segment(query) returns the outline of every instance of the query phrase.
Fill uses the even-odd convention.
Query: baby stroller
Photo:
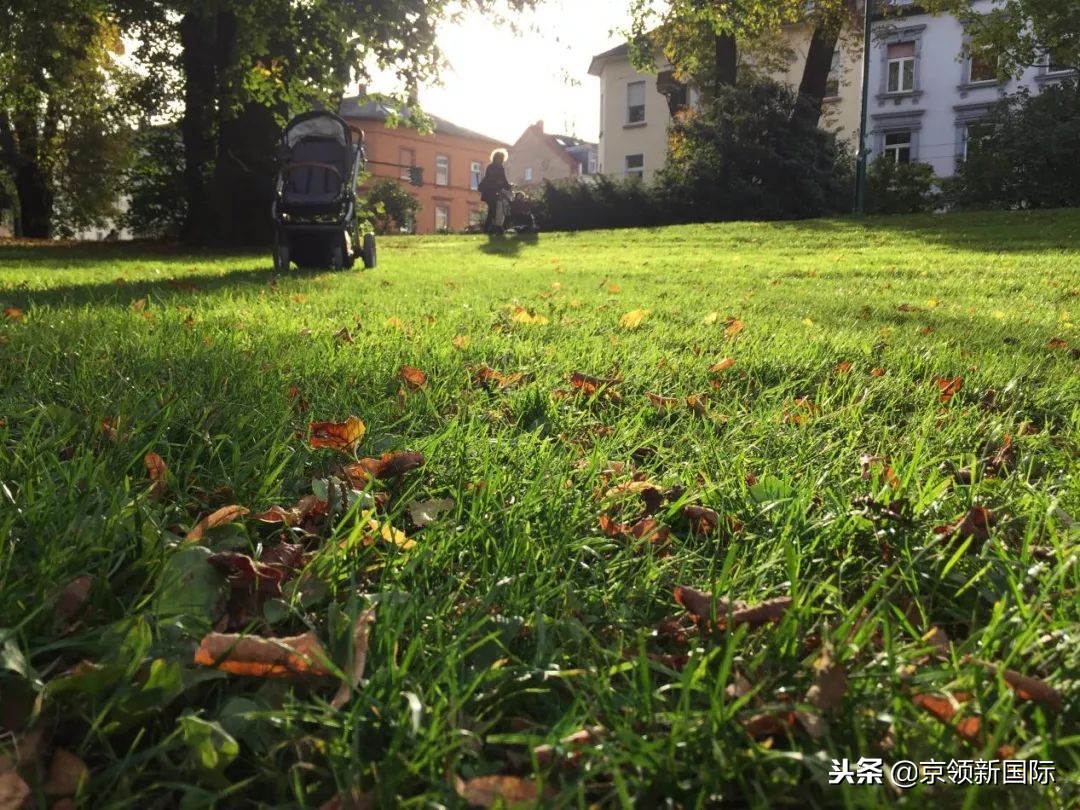
[[[280,163],[272,212],[275,229],[273,255],[275,270],[286,271],[293,262],[299,267],[350,268],[359,256],[365,268],[373,268],[376,263],[375,237],[370,232],[360,238],[356,207],[357,175],[365,159],[362,141],[354,144],[351,131],[345,121],[332,112],[312,111],[293,118],[284,129],[278,153]]]
[[[493,220],[494,231],[498,233],[508,230],[513,230],[519,232],[536,232],[536,225],[531,204],[522,192],[513,193],[508,189],[503,189],[498,193]]]

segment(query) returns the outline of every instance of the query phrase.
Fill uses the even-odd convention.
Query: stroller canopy
[[[293,205],[323,205],[339,199],[346,190],[352,176],[353,150],[351,130],[342,118],[330,112],[317,111],[303,114],[293,119],[284,130],[282,141],[287,153],[281,170],[284,202]]]

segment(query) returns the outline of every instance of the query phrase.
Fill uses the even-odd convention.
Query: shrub
[[[555,182],[545,181],[533,210],[539,227],[544,230],[566,231],[659,225],[665,220],[652,188],[635,179],[616,179],[603,176],[595,176],[587,179],[572,179]]]
[[[411,228],[421,207],[418,198],[404,189],[396,180],[384,178],[375,182],[367,194],[366,205],[367,213],[377,233],[382,234],[399,232]]]
[[[940,205],[941,197],[936,185],[938,181],[931,166],[926,163],[915,162],[904,164],[885,156],[881,156],[870,165],[867,176],[867,192],[866,209],[869,214],[885,214],[924,213],[935,211]]]
[[[943,183],[947,203],[958,209],[1071,207],[1080,205],[1080,100],[1080,84],[1072,80],[1046,86],[1040,94],[1033,96],[1025,89],[1002,100],[983,122],[985,135],[969,145],[969,157],[959,166],[956,175]]]
[[[134,158],[125,180],[125,190],[129,198],[128,208],[121,218],[122,224],[138,237],[178,239],[187,214],[184,178],[183,142],[177,125],[145,127],[135,135]]]

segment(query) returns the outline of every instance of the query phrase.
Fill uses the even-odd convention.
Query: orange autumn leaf
[[[4,315],[6,319],[14,321],[22,321],[24,314],[20,308],[13,306],[9,306],[4,309]]]
[[[455,790],[466,803],[474,807],[488,808],[497,807],[512,807],[522,805],[534,807],[543,799],[552,799],[553,792],[546,788],[542,791],[538,789],[535,780],[514,776],[493,775],[478,777],[467,780],[455,779]]]
[[[118,426],[120,421],[119,417],[105,417],[101,423],[101,429],[103,434],[112,442],[117,442],[119,438]]]
[[[719,515],[712,509],[705,507],[693,505],[683,507],[682,514],[690,523],[691,530],[694,534],[703,535],[715,533],[719,526]]]
[[[969,742],[976,743],[981,729],[981,719],[977,717],[967,717],[954,725],[952,721],[959,710],[959,706],[969,698],[965,693],[954,693],[948,696],[928,694],[918,694],[911,696],[914,704],[928,713],[944,724],[952,727],[961,737]]]
[[[736,318],[732,318],[727,321],[725,329],[725,336],[729,338],[733,338],[742,332],[744,328],[744,322]]]
[[[735,358],[730,357],[726,357],[708,368],[711,373],[718,373],[722,372],[736,364]]]
[[[617,398],[617,393],[612,389],[622,381],[616,378],[600,378],[587,375],[575,371],[571,376],[571,385],[586,394],[592,395],[602,392],[613,398]]]
[[[299,524],[301,517],[300,510],[296,509],[286,509],[278,505],[273,505],[267,510],[259,514],[254,516],[255,520],[266,523],[281,523],[290,527]]]
[[[372,479],[378,479],[382,480],[399,477],[412,470],[424,464],[425,460],[423,453],[412,451],[385,452],[378,458],[363,458],[346,466],[344,472],[354,486],[362,488]]]
[[[619,326],[625,329],[636,329],[642,324],[651,311],[647,309],[638,309],[626,313],[620,317]]]
[[[257,677],[283,678],[294,676],[324,676],[330,674],[327,664],[329,658],[314,632],[310,631],[298,636],[273,639],[235,634],[210,633],[203,638],[194,656],[194,663],[203,666],[216,668],[233,674]]]
[[[472,380],[475,385],[484,386],[493,385],[500,390],[514,386],[524,379],[524,374],[519,372],[508,374],[504,374],[485,365],[472,370]]]
[[[698,416],[704,416],[707,411],[707,395],[702,394],[700,395],[691,395],[686,398],[686,404],[688,408]]]
[[[1062,705],[1062,697],[1061,693],[1040,679],[1022,674],[1011,669],[1002,669],[1001,674],[1003,679],[1013,690],[1020,699],[1040,702],[1054,710],[1060,710]],[[987,671],[994,673],[998,672],[996,665],[983,661],[982,665]]]
[[[947,403],[952,399],[954,395],[960,391],[963,385],[963,377],[947,378],[940,377],[934,379],[940,391],[940,402]]]
[[[1050,349],[1057,350],[1068,348],[1068,342],[1059,337],[1053,337],[1047,342],[1046,347]]]
[[[607,286],[607,290],[609,294],[618,294],[621,288],[618,284],[612,283]]]
[[[470,337],[467,335],[456,335],[451,342],[454,347],[460,350],[464,350],[470,345],[471,341]]]
[[[166,464],[160,455],[152,451],[145,454],[144,459],[144,463],[148,473],[153,483],[151,491],[154,497],[160,497],[166,491],[168,469]]]
[[[344,423],[324,422],[311,422],[310,427],[311,437],[310,442],[312,449],[329,448],[343,450],[351,449],[362,439],[366,432],[366,427],[360,419],[351,415]]]
[[[740,722],[744,729],[751,738],[757,741],[763,741],[770,738],[786,735],[794,725],[796,718],[795,712],[785,712],[780,714],[760,713]]]
[[[237,505],[226,505],[200,520],[188,533],[184,542],[189,543],[199,542],[204,536],[206,531],[235,521],[249,512],[247,508]]]
[[[874,377],[881,377],[885,375],[885,369],[881,367],[876,367],[871,370],[870,375]]]
[[[82,784],[88,780],[90,776],[89,768],[80,757],[61,748],[57,748],[54,752],[49,768],[48,774],[42,789],[48,795],[67,795],[77,793]]]
[[[680,405],[680,400],[676,398],[661,396],[650,392],[646,392],[645,396],[654,407],[662,413],[674,408]]]
[[[834,369],[835,373],[841,374],[845,374],[851,371],[852,365],[850,362],[845,361],[838,364]]]
[[[60,621],[64,623],[70,622],[82,613],[94,582],[94,576],[87,574],[83,574],[74,579],[57,592],[55,599],[55,614]]]
[[[418,368],[407,365],[403,365],[399,372],[399,377],[410,390],[418,390],[426,384],[427,374]]]
[[[962,538],[972,538],[978,541],[986,541],[989,537],[989,531],[998,521],[998,516],[990,510],[981,506],[973,506],[965,514],[949,524],[938,526],[933,529],[936,534],[947,536],[958,535]]]
[[[715,621],[717,627],[722,628],[726,625],[733,628],[743,624],[749,625],[752,629],[767,623],[779,622],[793,603],[792,597],[781,597],[765,601],[753,606],[747,606],[740,602],[730,602],[722,598],[716,600],[716,611],[712,610],[712,595],[686,586],[676,586],[674,593],[675,601],[685,608],[694,620],[700,623],[710,624]]]
[[[132,302],[131,307],[132,310],[138,313],[142,313],[146,310],[148,303],[146,298],[141,298]]]

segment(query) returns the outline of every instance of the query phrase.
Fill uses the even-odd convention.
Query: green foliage
[[[601,175],[585,179],[571,179],[554,182],[545,181],[534,211],[540,230],[569,231],[656,225],[669,220],[659,201],[650,187],[635,179],[617,179]]]
[[[1006,97],[982,123],[986,134],[976,143],[970,144],[967,158],[944,186],[949,203],[958,208],[1048,208],[1080,205],[1080,83],[1073,80],[1048,85],[1036,96],[1024,91]]]
[[[869,214],[885,214],[930,213],[940,206],[940,193],[937,189],[938,181],[930,164],[919,162],[899,163],[887,156],[881,156],[870,165],[867,177],[867,196],[866,209]]]
[[[802,126],[790,116],[795,101],[791,90],[771,80],[742,80],[736,86],[724,87],[714,102],[672,121],[669,131],[669,161],[657,177],[658,192],[675,221],[706,221],[736,219],[784,219],[820,216],[846,210],[850,193],[850,172],[832,136],[821,129]]]
[[[398,182],[389,178],[383,178],[374,183],[367,195],[366,206],[374,225],[375,231],[380,234],[396,233],[408,228],[415,222],[417,213],[420,209],[420,203],[416,196],[409,192]]]
[[[1080,4],[1061,0],[1001,0],[992,4],[970,0],[920,0],[919,5],[929,11],[954,14],[971,34],[971,47],[988,49],[1000,56],[999,66],[1002,75],[1018,75],[1030,66],[1043,64],[1048,52],[1052,54],[1054,63],[1059,66],[1080,69]]]
[[[179,237],[186,214],[186,202],[183,181],[183,141],[175,125],[145,127],[136,135],[133,163],[126,177],[126,192],[129,198],[129,205],[123,219],[123,225],[138,237],[175,240]]]

